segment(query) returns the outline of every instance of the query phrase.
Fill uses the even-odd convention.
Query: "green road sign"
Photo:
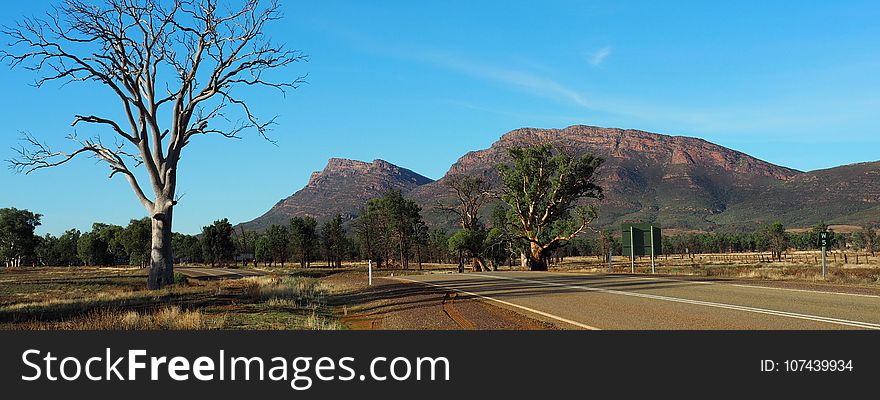
[[[624,224],[621,231],[622,239],[623,255],[628,256],[632,255],[639,256],[647,256],[652,255],[652,247],[654,256],[662,254],[662,249],[661,230],[658,226],[651,224]]]
[[[833,237],[830,232],[825,231],[819,233],[818,247],[823,247],[821,248],[829,247],[831,246],[833,241]]]

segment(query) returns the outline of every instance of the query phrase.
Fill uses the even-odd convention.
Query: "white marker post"
[[[651,266],[652,268],[651,271],[653,275],[655,272],[655,259],[654,238],[654,228],[652,224],[650,227],[651,232],[650,236],[651,244]]]
[[[368,263],[368,274],[369,286],[372,286],[372,260],[369,260]]]
[[[609,247],[608,258],[608,273],[612,273],[612,250],[613,252],[612,248]]]
[[[633,227],[632,225],[630,226],[631,240],[630,244],[631,250],[631,273],[635,274],[634,273],[634,240]]]

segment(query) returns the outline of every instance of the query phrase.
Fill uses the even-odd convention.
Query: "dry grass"
[[[146,290],[143,271],[91,268],[57,268],[42,267],[0,271],[0,329],[122,330],[207,329],[345,329],[336,320],[333,309],[326,305],[327,289],[318,278],[311,277],[313,271],[289,270],[285,273],[234,280],[205,281],[191,280],[189,284],[172,286],[158,291]]]
[[[0,307],[0,313],[15,312],[25,313],[30,312],[41,312],[53,310],[73,309],[83,309],[92,308],[106,304],[123,305],[127,303],[155,302],[160,301],[167,297],[193,291],[174,287],[170,287],[156,291],[145,290],[137,291],[121,291],[103,292],[95,293],[88,297],[80,298],[59,298],[33,302],[26,302],[13,304]]]
[[[284,300],[301,304],[309,304],[319,302],[323,298],[324,290],[321,286],[319,280],[314,278],[293,277],[287,276],[262,276],[258,277],[251,277],[240,280],[244,285],[246,295],[255,301],[273,301],[277,304],[279,300]]]
[[[339,322],[335,319],[331,319],[317,314],[314,312],[305,319],[304,324],[304,328],[310,330],[338,330],[345,329],[344,325]]]
[[[140,313],[135,311],[105,310],[95,312],[83,317],[60,323],[56,328],[68,330],[202,330],[223,328],[224,317],[208,317],[198,310],[183,310],[177,305],[163,307],[154,312]]]

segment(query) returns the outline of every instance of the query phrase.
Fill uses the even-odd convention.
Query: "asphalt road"
[[[774,330],[880,329],[880,296],[748,285],[742,284],[644,276],[539,272],[492,272],[488,273],[440,274],[396,277],[392,279],[435,287],[480,299],[563,328],[578,329],[699,329],[751,329]]]
[[[238,279],[244,277],[265,275],[261,272],[257,271],[232,268],[219,268],[197,267],[175,267],[175,272],[181,273],[190,278],[197,279]]]

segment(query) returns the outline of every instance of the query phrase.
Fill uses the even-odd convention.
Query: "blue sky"
[[[398,2],[282,1],[286,18],[268,29],[273,39],[308,53],[311,61],[288,68],[290,76],[308,73],[308,84],[282,97],[269,90],[251,95],[252,107],[265,116],[279,115],[274,135],[277,147],[249,133],[241,141],[202,136],[193,142],[181,163],[178,188],[183,197],[175,212],[175,230],[190,233],[222,216],[236,222],[252,219],[304,185],[312,171],[322,169],[328,158],[384,159],[437,179],[465,152],[487,147],[505,132],[523,126],[552,128],[580,124],[640,129],[662,133],[700,137],[780,165],[806,170],[880,159],[880,5],[873,1],[804,2],[800,1],[677,2],[589,1],[402,1]],[[24,176],[0,169],[0,207],[27,208],[45,215],[39,232],[57,234],[70,227],[87,230],[94,221],[122,224],[144,213],[121,176],[108,181],[106,167],[84,158],[61,167]],[[4,123],[0,138],[0,159],[9,159],[23,129],[53,144],[63,145],[74,114],[114,110],[115,105],[100,88],[73,85],[32,88],[33,73],[0,67],[0,111]],[[7,3],[0,22],[5,25],[48,8],[49,2],[32,1]]]

